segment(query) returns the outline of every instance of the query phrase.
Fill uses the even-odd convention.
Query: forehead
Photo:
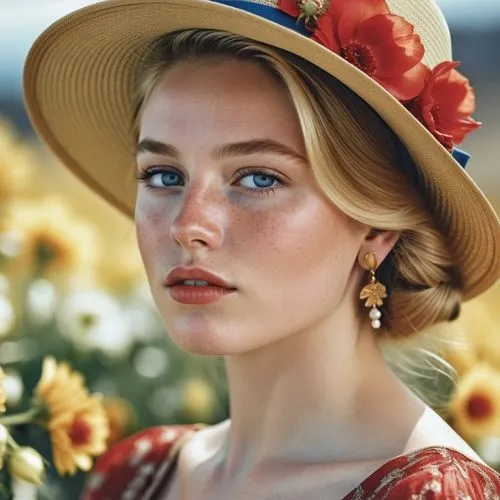
[[[302,142],[302,135],[294,105],[287,89],[272,75],[255,62],[230,59],[196,62],[181,62],[176,64],[162,75],[145,105],[140,122],[140,138],[149,137],[161,140],[166,139],[171,143],[186,137],[200,141],[204,138],[223,133],[225,142],[231,140],[238,141],[258,137],[272,137],[276,140],[284,139],[288,142]]]

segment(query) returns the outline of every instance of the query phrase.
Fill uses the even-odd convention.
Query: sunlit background
[[[6,372],[7,410],[17,412],[28,406],[30,394],[39,377],[43,357],[49,354],[66,361],[84,374],[90,390],[104,394],[111,430],[110,445],[134,430],[159,423],[216,422],[227,416],[227,398],[219,367],[204,359],[186,356],[172,345],[157,316],[150,297],[136,246],[132,224],[74,179],[35,138],[23,107],[21,81],[23,61],[32,42],[43,29],[63,14],[94,2],[79,0],[0,0],[0,363]],[[421,384],[452,402],[438,408],[453,426],[494,466],[500,468],[500,321],[498,313],[500,293],[498,284],[488,293],[465,306],[461,319],[447,327],[438,327],[435,333],[449,339],[443,353],[458,371],[456,388],[440,377]],[[469,77],[478,95],[476,118],[485,125],[466,140],[462,147],[472,155],[468,171],[499,211],[500,207],[500,55],[500,0],[439,0],[440,5],[451,26],[455,59],[461,61],[460,71]],[[75,499],[85,475],[60,480],[50,468],[46,485],[40,489],[40,499]],[[50,457],[46,440],[21,429],[16,436],[19,441],[34,444]]]

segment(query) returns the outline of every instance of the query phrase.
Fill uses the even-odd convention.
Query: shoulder
[[[388,499],[411,497],[441,500],[452,498],[487,499],[489,500],[500,499],[500,475],[495,471],[486,465],[466,456],[460,452],[446,447],[441,448],[437,447],[419,451],[409,456],[407,465],[401,469],[402,476],[397,482]]]
[[[500,500],[500,474],[484,464],[466,456],[457,450],[445,447],[429,447],[404,456],[398,457],[388,462],[377,471],[360,486],[359,490],[370,494],[370,498],[383,500],[399,500],[403,498],[413,499],[440,500],[446,500],[451,498]]]
[[[155,478],[155,474],[159,467],[165,463],[173,449],[182,436],[191,431],[201,429],[202,423],[192,425],[172,425],[147,428],[127,438],[114,446],[98,459],[86,483],[81,500],[94,500],[121,499],[127,490],[132,490],[136,494],[131,498],[140,498],[138,495],[145,491]]]

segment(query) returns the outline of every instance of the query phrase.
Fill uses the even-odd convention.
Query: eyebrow
[[[307,162],[307,159],[293,149],[279,142],[269,139],[255,139],[253,140],[224,144],[216,147],[212,150],[211,155],[215,160],[221,160],[228,157],[237,156],[245,156],[258,153],[267,153],[285,156],[297,161]],[[138,143],[135,149],[136,156],[141,153],[148,152],[172,157],[173,159],[180,160],[181,156],[180,152],[175,146],[168,144],[149,138],[145,138]]]
[[[149,138],[145,138],[138,143],[135,148],[135,154],[136,156],[142,153],[148,152],[161,155],[170,156],[175,159],[179,160],[181,155],[178,149],[171,145],[158,141]]]

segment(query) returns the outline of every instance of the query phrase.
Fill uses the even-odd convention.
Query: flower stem
[[[13,426],[28,423],[34,420],[39,414],[39,408],[34,408],[22,413],[11,415],[0,416],[0,424],[7,426]]]
[[[10,434],[8,436],[8,444],[11,448],[15,450],[15,449],[19,448],[19,446],[15,440],[14,440]]]

